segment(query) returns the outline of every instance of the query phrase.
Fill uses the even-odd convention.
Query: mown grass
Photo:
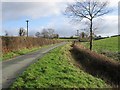
[[[97,88],[101,87],[102,88],[109,87],[104,81],[98,78],[94,77],[91,75],[84,72],[78,68],[79,67],[74,66],[69,57],[68,53],[70,49],[70,44],[67,44],[67,45],[57,48],[53,50],[37,62],[33,64],[29,67],[28,67],[26,71],[24,71],[22,75],[15,81],[11,87],[12,88],[20,88],[18,89],[25,88]]]
[[[96,51],[98,53],[105,54],[105,55],[114,59],[118,60],[120,56],[119,54],[120,50],[118,47],[119,46],[118,42],[120,42],[120,36],[116,37],[112,37],[100,40],[94,40],[93,43],[93,51]],[[89,48],[89,43],[87,42],[83,42],[85,43],[81,43],[86,47]]]

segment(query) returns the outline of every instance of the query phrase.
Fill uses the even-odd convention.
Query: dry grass
[[[119,86],[120,88],[120,63],[114,60],[112,60],[107,57],[100,54],[98,54],[94,52],[92,52],[86,49],[81,45],[80,44],[76,44],[74,45],[73,46],[73,50],[72,48],[71,52],[74,58],[78,61],[80,66],[87,72],[95,76],[99,77],[103,79],[108,83],[112,85],[113,87],[117,87]]]

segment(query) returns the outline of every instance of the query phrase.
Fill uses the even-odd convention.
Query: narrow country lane
[[[38,51],[32,52],[28,54],[16,57],[10,60],[4,61],[2,63],[2,88],[7,88],[11,85],[14,80],[15,82],[15,80],[27,67],[35,62],[40,58],[50,51],[51,50],[55,48],[66,44],[66,42],[61,42],[63,43],[59,43],[54,45],[39,49]]]

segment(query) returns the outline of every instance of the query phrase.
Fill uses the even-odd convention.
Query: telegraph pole
[[[28,24],[29,20],[26,20],[27,24],[27,38],[28,36]]]
[[[77,36],[79,36],[79,30],[77,30]]]

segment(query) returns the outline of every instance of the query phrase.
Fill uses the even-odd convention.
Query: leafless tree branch
[[[93,19],[104,15],[108,13],[109,13],[109,11],[107,7],[108,2],[98,2],[94,0],[90,1],[92,0],[85,0],[87,1],[79,2],[77,0],[75,4],[69,4],[66,9],[65,12],[67,16],[77,19],[82,20],[84,18],[88,19],[90,23],[89,29],[90,31],[90,51],[92,48],[92,33],[94,28],[93,27]]]

